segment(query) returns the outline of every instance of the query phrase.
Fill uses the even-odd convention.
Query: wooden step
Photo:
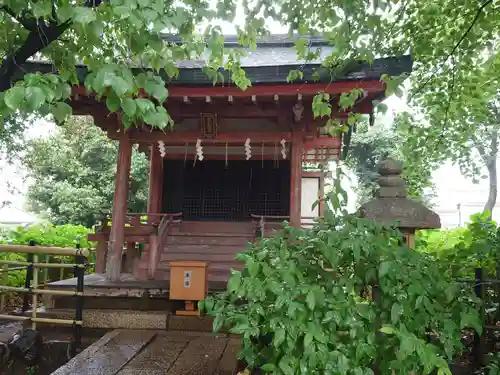
[[[236,254],[235,252],[222,254],[213,254],[209,252],[203,253],[190,253],[176,252],[174,253],[170,252],[166,252],[161,255],[160,261],[164,262],[179,261],[196,261],[209,262],[209,264],[217,263],[222,262],[230,262],[235,261]]]
[[[196,245],[174,244],[169,244],[165,246],[162,252],[164,254],[178,254],[176,253],[184,254],[182,253],[189,254],[235,254],[246,251],[249,247],[248,243],[240,244],[242,243],[234,245]]]
[[[253,234],[255,231],[255,224],[251,222],[234,222],[226,221],[228,222],[218,221],[183,221],[175,227],[171,229],[173,233],[179,232],[198,233],[217,233],[221,234],[228,233]]]
[[[232,245],[245,246],[249,242],[253,242],[255,238],[247,235],[227,234],[217,236],[209,234],[203,235],[192,233],[183,234],[179,233],[180,234],[172,234],[167,237],[167,245],[173,244],[184,245],[220,245],[225,246]]]

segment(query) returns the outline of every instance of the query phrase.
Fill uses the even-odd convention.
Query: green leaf
[[[46,97],[44,91],[39,87],[26,87],[25,92],[25,99],[27,108],[32,111],[38,110],[42,105],[45,101]]]
[[[231,329],[231,333],[238,334],[243,334],[250,329],[250,326],[246,323],[241,323],[243,324],[238,324],[234,327]]]
[[[199,301],[197,306],[198,310],[199,311],[201,312],[205,310],[205,302],[206,301],[202,300],[200,301]]]
[[[131,98],[127,97],[123,99],[122,103],[122,107],[124,111],[127,115],[128,116],[132,118],[136,113],[137,107],[136,102]]]
[[[303,72],[298,70],[290,70],[288,73],[286,80],[289,83],[293,82],[299,79],[303,79]]]
[[[322,323],[328,323],[335,319],[335,314],[334,312],[330,310],[331,311],[327,311],[324,318],[323,317]]]
[[[259,273],[260,267],[259,263],[253,260],[254,259],[249,259],[246,265],[247,268],[251,277],[255,277]]]
[[[127,92],[132,91],[132,87],[131,83],[127,82],[124,78],[116,76],[112,76],[111,86],[119,98],[120,97],[121,97],[127,93]]]
[[[261,370],[267,373],[270,373],[275,371],[276,369],[276,365],[271,363],[268,363],[260,367]]]
[[[215,333],[219,331],[222,327],[224,322],[223,316],[219,314],[219,315],[216,316],[213,322],[213,332]]]
[[[230,278],[227,284],[227,290],[232,293],[236,292],[239,288],[241,284],[241,272],[232,270],[232,275]]]
[[[386,114],[388,110],[388,106],[384,103],[380,103],[377,105],[377,109],[380,113],[385,114]]]
[[[379,329],[379,331],[385,334],[391,335],[395,333],[396,331],[393,327],[389,326],[383,326],[383,327]]]
[[[57,102],[52,108],[52,113],[57,123],[62,123],[64,122],[71,116],[72,112],[72,108],[67,103],[63,102]]]
[[[448,368],[439,368],[438,371],[437,375],[452,375],[452,374],[451,370],[447,367]],[[490,371],[489,375],[493,375]]]
[[[167,99],[168,95],[168,90],[162,85],[157,84],[153,82],[148,82],[145,86],[144,88],[147,93],[152,96],[156,99],[161,103],[162,103]]]
[[[71,18],[73,17],[75,8],[69,3],[61,6],[58,11],[57,15],[60,22],[65,22]]]
[[[73,18],[74,22],[82,24],[88,24],[93,21],[96,20],[96,16],[95,12],[92,8],[88,7],[77,6],[76,8],[75,6],[73,12],[74,16]]]
[[[33,14],[36,19],[49,17],[48,16],[52,14],[52,2],[50,1],[36,1],[38,2],[33,2],[31,5]]]
[[[285,375],[293,375],[294,373],[293,362],[293,358],[288,355],[284,355],[281,359],[279,363],[279,367],[283,373]]]
[[[212,312],[214,308],[215,302],[213,298],[214,297],[207,297],[204,301],[204,307],[207,311],[207,312],[211,313]]]
[[[150,100],[142,98],[137,98],[139,99],[135,99],[135,101],[137,105],[138,110],[143,114],[145,114],[149,113],[153,110],[154,106],[153,104]]]
[[[403,310],[402,306],[397,303],[395,303],[392,305],[391,312],[391,321],[393,325],[396,325],[399,321],[401,314],[402,316]]]
[[[415,343],[413,337],[409,335],[404,335],[401,340],[400,346],[400,350],[399,352],[403,359],[412,354],[415,350]]]
[[[5,103],[9,108],[13,109],[17,109],[21,106],[24,101],[25,95],[25,87],[15,86],[6,92],[4,98]]]
[[[310,290],[307,295],[306,300],[308,306],[310,310],[314,310],[316,305],[316,297],[314,291],[315,290]]]
[[[312,343],[313,343],[314,337],[313,333],[308,331],[305,335],[304,338],[304,349],[306,350],[311,347]]]
[[[275,331],[273,341],[273,345],[277,348],[284,342],[286,337],[286,333],[285,329],[280,327]]]
[[[387,275],[389,271],[391,266],[391,262],[387,261],[384,261],[380,264],[379,269],[379,277],[382,278]]]
[[[120,106],[120,99],[115,95],[111,92],[110,92],[106,99],[106,105],[109,111],[111,112],[115,112],[119,110]]]
[[[471,327],[475,329],[477,333],[481,335],[483,330],[483,327],[478,313],[474,311],[472,312],[462,312],[461,315],[460,327],[461,329],[465,328],[469,328]]]

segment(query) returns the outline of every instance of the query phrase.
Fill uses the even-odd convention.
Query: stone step
[[[166,295],[157,297],[153,295],[148,298],[145,296],[141,297],[123,296],[117,296],[111,297],[106,295],[102,296],[95,296],[85,297],[84,302],[85,309],[111,309],[128,310],[151,311],[167,311],[171,312],[178,308],[179,302],[177,301],[168,300],[168,291]],[[76,305],[74,297],[60,297],[55,299],[53,308],[58,309],[74,309]]]
[[[88,332],[99,332],[116,329],[149,329],[175,331],[198,332],[212,332],[213,318],[210,316],[181,316],[175,315],[175,311],[183,308],[183,301],[174,301],[178,304],[172,307],[172,311],[151,311],[104,309],[84,309],[83,314],[83,328]],[[51,309],[40,308],[37,312],[37,317],[44,318],[73,320],[75,316],[75,309],[59,309],[55,308]],[[44,331],[51,328],[62,328],[66,327],[59,324],[55,325],[48,323],[37,323],[37,327]],[[66,331],[71,331],[71,325],[68,325]],[[26,315],[30,316],[32,311],[27,311]]]
[[[241,339],[224,335],[208,335],[201,332],[165,332],[150,330],[116,330],[107,334],[56,371],[53,375],[71,375],[75,374],[88,375],[141,375],[145,374],[158,375],[197,375],[201,374],[210,375],[235,375],[238,371],[237,354],[241,346]]]
[[[129,310],[103,309],[83,309],[83,327],[94,329],[118,329],[122,328],[135,329],[167,329],[167,319],[170,313],[167,311],[151,311]],[[75,309],[39,309],[37,313],[37,317],[46,318],[73,320],[75,317]],[[48,323],[38,323],[37,326],[46,327],[52,325]],[[59,324],[54,327],[60,327]],[[26,313],[31,315],[31,312]]]

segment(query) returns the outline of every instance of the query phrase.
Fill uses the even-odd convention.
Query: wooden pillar
[[[107,247],[108,245],[106,241],[99,241],[96,250],[96,257],[95,272],[101,274],[105,273],[106,271],[106,263]]]
[[[163,160],[156,145],[153,143],[150,154],[149,169],[149,181],[148,204],[148,213],[160,213],[161,211],[162,200],[163,180]]]
[[[124,243],[124,231],[127,203],[129,188],[129,181],[131,164],[132,144],[125,134],[119,141],[119,149],[117,159],[117,168],[115,182],[115,189],[112,219],[112,224],[108,247],[107,274],[107,279],[113,281],[118,281],[120,277],[122,258],[122,254]]]
[[[290,224],[295,227],[300,227],[301,223],[301,184],[302,164],[303,142],[303,133],[298,132],[293,134],[291,145],[290,160],[290,166],[291,170],[290,177]]]
[[[136,246],[135,242],[127,242],[126,247],[126,255],[125,264],[124,268],[126,273],[133,273],[136,257]]]

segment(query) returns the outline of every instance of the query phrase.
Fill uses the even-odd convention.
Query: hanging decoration
[[[252,157],[251,153],[250,138],[247,138],[245,142],[245,148],[246,160],[248,160]]]
[[[158,147],[161,157],[164,158],[166,154],[166,147],[163,141],[158,141]]]
[[[196,155],[198,160],[202,161],[204,159],[203,150],[203,146],[201,144],[201,139],[197,139],[196,146]]]
[[[188,142],[186,142],[185,147],[184,162],[184,166],[185,166],[187,162],[188,146]]]
[[[287,158],[286,145],[286,141],[287,140],[283,139],[280,141],[281,147],[282,145],[281,152],[282,158],[285,159]]]

